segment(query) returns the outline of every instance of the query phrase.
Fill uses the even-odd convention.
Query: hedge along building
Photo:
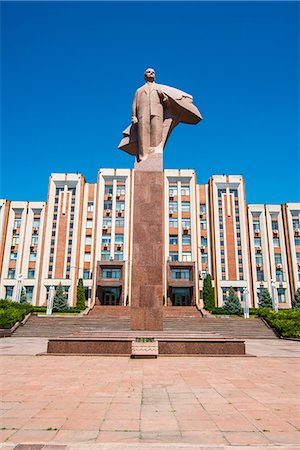
[[[97,183],[87,183],[82,174],[61,174],[55,173],[50,176],[47,202],[20,202],[0,200],[0,266],[1,272],[0,297],[15,299],[17,282],[20,275],[28,298],[34,305],[45,305],[50,286],[63,285],[70,305],[76,304],[76,288],[79,277],[83,279],[88,304],[111,305],[131,305],[132,265],[132,228],[134,213],[132,206],[134,197],[133,186],[134,170],[124,169],[99,169]],[[271,281],[275,282],[280,308],[289,308],[295,291],[300,285],[300,203],[288,203],[284,205],[246,205],[244,179],[238,175],[213,175],[207,184],[196,184],[196,173],[192,170],[164,170],[164,279],[162,304],[167,305],[197,305],[202,308],[203,281],[207,273],[212,274],[217,306],[221,306],[231,285],[243,303],[245,289],[249,290],[251,306],[257,306],[259,292],[264,288],[272,289]]]

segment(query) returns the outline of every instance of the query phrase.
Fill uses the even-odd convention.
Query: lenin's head
[[[155,80],[155,73],[154,69],[150,68],[149,68],[145,71],[144,76],[145,80],[150,82],[154,82]]]

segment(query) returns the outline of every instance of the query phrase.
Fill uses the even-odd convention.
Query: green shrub
[[[225,301],[223,308],[225,312],[225,313],[230,314],[241,315],[242,313],[242,308],[239,300],[233,288],[231,287],[230,286],[229,293],[229,294]]]
[[[0,310],[0,328],[8,329],[12,327],[16,322],[23,320],[25,313],[20,310],[15,309],[11,308],[7,308],[9,309],[4,309]]]
[[[298,288],[295,292],[293,306],[295,308],[300,308],[300,288]]]
[[[83,283],[83,281],[81,278],[78,280],[77,293],[76,307],[80,309],[80,310],[84,310],[86,306],[85,305],[85,295]]]
[[[264,288],[262,292],[262,293],[259,294],[259,307],[270,308],[272,308],[272,299],[269,292],[267,288]]]
[[[56,292],[53,301],[53,312],[67,312],[68,308],[68,305],[65,293],[64,288],[60,283],[56,288]]]
[[[291,337],[300,336],[300,309],[298,308],[295,309],[281,310],[276,313],[268,308],[258,308],[257,315],[265,319],[268,324],[278,332],[281,336],[286,337]]]
[[[204,307],[206,310],[210,310],[210,309],[215,307],[214,292],[212,285],[212,278],[210,274],[208,274],[205,278],[203,284],[203,299]]]

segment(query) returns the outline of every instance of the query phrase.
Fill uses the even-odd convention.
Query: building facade
[[[196,184],[196,173],[192,170],[164,170],[164,293],[162,301],[165,306],[188,305],[203,306],[203,282],[207,274],[212,275],[217,307],[222,305],[232,286],[243,304],[248,292],[251,306],[257,307],[259,294],[265,287],[271,293],[275,288],[280,308],[290,308],[296,290],[300,287],[300,203],[289,203],[282,205],[247,205],[243,178],[238,175],[213,175],[207,184]],[[111,305],[131,305],[132,229],[134,213],[132,206],[134,195],[133,188],[134,170],[124,169],[100,169],[96,183],[87,183],[82,174],[61,174],[55,173],[50,176],[47,202],[32,202],[0,200],[0,298],[16,299],[20,284],[25,288],[28,301],[35,305],[45,305],[50,287],[63,284],[70,306],[76,305],[76,290],[78,279],[82,278],[88,304]]]

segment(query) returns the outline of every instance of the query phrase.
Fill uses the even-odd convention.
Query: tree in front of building
[[[28,303],[27,301],[27,297],[25,288],[23,287],[21,288],[20,303],[23,304]]]
[[[271,308],[272,308],[272,299],[270,294],[267,288],[264,288],[261,293],[258,294],[259,299],[258,303],[260,307]]]
[[[78,281],[77,290],[77,294],[76,307],[82,310],[86,309],[85,308],[85,295],[83,283],[83,280],[80,278]]]
[[[300,308],[300,288],[299,288],[295,291],[294,300],[293,307],[296,308]]]
[[[60,284],[57,286],[53,302],[53,312],[63,312],[68,310],[68,305],[64,289],[60,282]]]
[[[215,307],[214,290],[212,286],[212,278],[210,274],[208,274],[205,278],[203,284],[203,298],[204,308],[209,311]]]
[[[228,313],[229,314],[234,314],[238,315],[242,314],[242,308],[239,299],[236,294],[233,288],[231,287],[230,287],[228,296],[227,296],[223,306],[224,311]]]

